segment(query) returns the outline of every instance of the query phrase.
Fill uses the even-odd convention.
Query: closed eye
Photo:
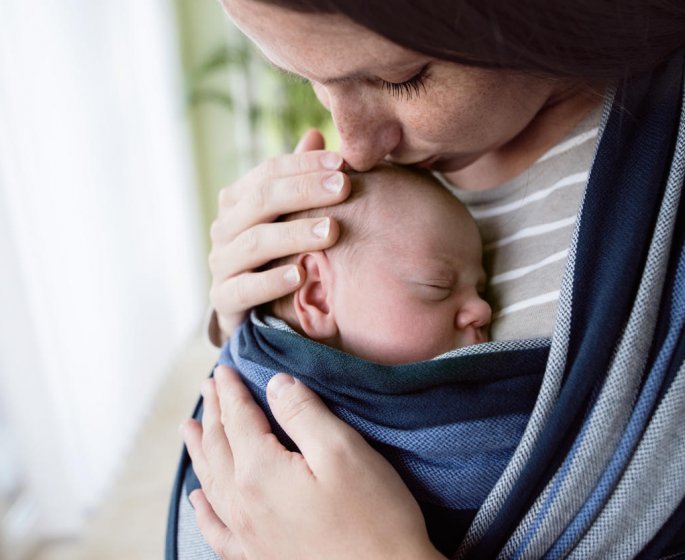
[[[387,91],[395,98],[410,100],[425,92],[426,87],[425,82],[428,76],[429,64],[425,64],[419,71],[419,72],[407,80],[399,83],[382,80],[382,88]]]
[[[422,296],[426,299],[433,301],[442,301],[448,298],[452,293],[452,288],[447,286],[431,284],[420,284],[419,289]]]

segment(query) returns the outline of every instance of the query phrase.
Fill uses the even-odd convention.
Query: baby
[[[491,318],[490,306],[481,297],[486,278],[482,265],[482,245],[476,224],[464,206],[427,172],[384,164],[364,174],[351,174],[352,194],[346,201],[334,207],[316,209],[289,215],[284,219],[333,215],[341,226],[341,237],[335,246],[327,250],[302,254],[275,263],[298,262],[306,271],[305,283],[293,294],[272,303],[266,310],[302,335],[370,361],[382,364],[400,364],[426,360],[460,347],[487,341],[487,327]]]
[[[292,374],[317,393],[337,416],[352,426],[396,468],[422,508],[431,540],[443,552],[453,551],[480,505],[505,468],[523,432],[539,388],[540,376],[530,375],[531,355],[523,354],[508,375],[486,347],[451,351],[486,341],[491,308],[479,295],[485,284],[480,236],[476,224],[464,206],[428,173],[384,164],[367,173],[351,174],[352,192],[349,198],[339,205],[297,213],[284,218],[332,216],[339,222],[342,234],[335,246],[327,250],[304,253],[274,262],[273,266],[297,261],[306,271],[305,281],[295,293],[268,304],[251,316],[224,346],[218,362],[236,370],[268,417],[275,435],[289,450],[297,448],[270,415],[265,386],[278,371]],[[546,360],[546,352],[536,358]]]

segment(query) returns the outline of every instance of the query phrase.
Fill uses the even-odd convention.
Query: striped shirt
[[[479,225],[484,244],[484,266],[489,278],[486,297],[494,310],[490,336],[492,340],[501,340],[552,336],[561,282],[575,221],[586,185],[595,149],[602,109],[599,107],[586,116],[561,142],[547,152],[525,172],[509,181],[492,189],[481,191],[469,191],[453,187],[452,191],[466,204]]]

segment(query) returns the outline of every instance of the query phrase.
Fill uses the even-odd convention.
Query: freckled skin
[[[244,33],[256,43],[268,59],[277,66],[310,80],[319,99],[330,110],[340,136],[342,156],[356,170],[367,170],[384,158],[397,163],[410,164],[431,160],[431,168],[444,172],[450,180],[465,188],[485,188],[493,186],[518,174],[555,143],[598,103],[580,84],[504,71],[476,68],[434,59],[399,46],[339,15],[298,13],[252,0],[222,0],[227,12]],[[402,83],[417,75],[427,64],[426,77],[417,92],[392,94],[382,82]]]
[[[416,164],[442,172],[446,179],[463,189],[484,189],[494,187],[524,171],[540,156],[554,145],[599,103],[598,84],[586,84],[507,71],[477,68],[431,58],[393,43],[340,15],[300,13],[254,0],[222,0],[226,11],[240,29],[260,48],[267,59],[280,68],[308,79],[322,104],[330,110],[341,140],[340,152],[348,165],[359,171],[369,170],[384,159],[398,164]],[[404,316],[392,315],[396,331],[407,326],[407,334],[420,311],[412,312],[407,305]],[[371,319],[385,317],[384,325],[390,325],[392,301],[388,300]],[[417,235],[437,234],[433,223],[424,223]],[[366,310],[390,291],[386,288],[369,301]],[[401,88],[402,84],[415,83],[417,75],[423,77],[419,86]],[[387,256],[383,253],[369,264],[369,271]],[[430,254],[430,246],[424,245],[416,258]],[[365,351],[361,341],[354,346],[360,353]],[[446,351],[447,341],[442,341],[439,350]],[[405,211],[417,212],[417,204]],[[426,316],[426,324],[437,319]],[[350,331],[346,345],[355,335]],[[356,314],[365,311],[359,304]],[[417,261],[417,268],[426,265]]]

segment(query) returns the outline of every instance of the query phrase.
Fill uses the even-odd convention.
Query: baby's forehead
[[[439,223],[460,218],[465,211],[462,205],[436,178],[426,171],[384,164],[367,172],[350,174],[352,191],[349,204],[355,208],[351,215],[353,222],[373,220],[377,225],[385,225],[387,221],[402,226],[410,226],[415,222],[427,224],[429,218]]]
[[[366,173],[351,174],[352,194],[348,202],[340,205],[341,213],[333,216],[340,220],[343,232],[340,245],[350,244],[355,253],[371,242],[376,251],[380,248],[387,253],[401,253],[414,252],[427,256],[438,255],[441,251],[454,252],[455,242],[459,239],[459,245],[469,244],[480,245],[478,231],[473,220],[461,203],[431,175],[399,168],[385,166]]]

